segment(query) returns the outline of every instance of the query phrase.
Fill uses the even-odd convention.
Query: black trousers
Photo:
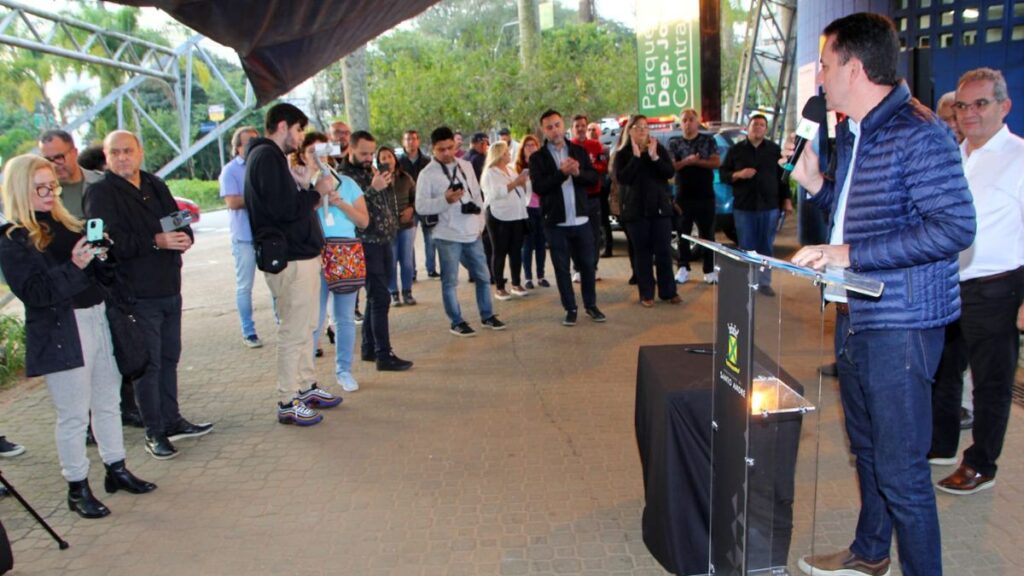
[[[697,202],[689,202],[681,206],[683,215],[679,218],[680,226],[678,232],[691,235],[694,224],[698,227],[699,238],[714,241],[715,207],[714,198],[707,201]],[[689,242],[680,239],[678,243],[678,249],[680,264],[688,270],[690,269],[690,263],[693,259]],[[713,252],[703,248],[703,273],[707,274],[713,271]]]
[[[656,218],[642,218],[626,224],[634,250],[634,273],[637,280],[639,295],[642,300],[653,299],[655,290],[655,276],[652,269],[657,268],[657,287],[658,297],[667,301],[678,294],[674,278],[671,251],[671,239],[672,217],[658,217]]]
[[[604,255],[611,256],[613,247],[613,239],[610,218],[610,204],[609,200],[610,194],[609,178],[605,177],[600,198],[601,218],[601,226],[604,236]]]
[[[390,305],[389,278],[394,266],[393,254],[390,244],[363,242],[366,267],[366,302],[362,332],[361,350],[363,355],[369,355],[372,351],[378,358],[382,358],[391,352],[388,317]]]
[[[960,433],[959,420],[964,371],[969,365],[972,371],[974,407],[973,444],[964,452],[963,462],[986,476],[996,476],[996,462],[1002,450],[1012,402],[1012,392],[1020,345],[1020,334],[1016,327],[1016,315],[1024,297],[1024,267],[1009,274],[992,280],[985,278],[965,281],[960,284],[962,305],[961,318],[947,327],[945,345],[933,388],[933,431],[931,451],[935,456],[950,457],[956,455]]]
[[[504,276],[506,259],[509,263],[512,285],[521,287],[522,255],[522,249],[526,227],[526,220],[503,221],[492,216],[489,209],[487,215],[487,228],[492,244],[493,252],[491,256],[490,266],[494,276],[498,290],[505,290],[506,280]]]
[[[137,298],[135,310],[145,338],[150,357],[145,373],[134,382],[136,401],[144,423],[146,435],[150,437],[161,436],[176,426],[181,417],[178,404],[177,371],[181,350],[181,333],[182,299],[180,295],[158,298]]]

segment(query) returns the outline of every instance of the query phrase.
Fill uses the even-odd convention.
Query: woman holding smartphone
[[[110,494],[122,489],[135,494],[151,492],[157,485],[140,480],[126,469],[120,410],[121,377],[113,356],[113,347],[105,311],[104,292],[99,283],[114,277],[95,257],[98,250],[87,243],[81,222],[69,213],[59,201],[60,187],[53,165],[37,155],[22,155],[9,160],[4,170],[3,194],[4,214],[9,222],[0,228],[0,266],[13,293],[24,303],[26,320],[26,376],[43,376],[57,413],[56,444],[64,478],[68,483],[68,508],[85,518],[106,517],[111,511],[93,495],[88,482],[89,460],[86,452],[85,435],[90,423],[106,470],[105,489]]]
[[[415,209],[416,181],[402,169],[392,148],[382,145],[377,152],[377,163],[379,171],[391,173],[399,217],[399,230],[392,244],[395,265],[395,269],[390,276],[389,289],[392,300],[392,306],[413,305],[417,303],[412,294],[413,276],[415,271],[414,258],[415,226]],[[399,279],[401,283],[401,298],[399,298]]]
[[[319,133],[313,133],[319,136],[313,136],[307,149],[309,168],[318,172],[316,178],[332,178],[336,180],[336,185],[330,194],[323,197],[317,213],[326,241],[330,244],[356,244],[356,228],[365,228],[370,221],[362,190],[351,178],[331,172],[324,173],[321,167],[328,165],[324,157],[318,164],[315,154],[315,143],[320,142],[326,143],[326,136]],[[331,312],[335,326],[335,372],[337,384],[346,392],[358,391],[359,387],[351,372],[356,335],[355,328],[355,314],[358,289],[352,290],[331,291],[328,287],[326,277],[321,274],[320,323],[314,337],[319,337],[325,321],[328,299],[331,303]]]
[[[521,286],[522,246],[528,218],[525,186],[528,181],[528,169],[518,174],[513,166],[508,144],[502,140],[489,147],[481,180],[481,187],[486,201],[487,213],[486,225],[493,245],[492,266],[497,289],[496,299],[508,301],[512,296],[523,297],[529,293]],[[509,261],[512,283],[510,290],[506,291],[505,260]]]

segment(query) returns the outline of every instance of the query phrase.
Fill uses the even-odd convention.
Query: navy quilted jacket
[[[849,293],[850,319],[853,330],[888,329],[923,329],[943,326],[960,317],[957,253],[973,244],[976,226],[974,208],[958,150],[945,127],[930,110],[912,98],[906,84],[902,81],[862,120],[859,147],[847,201],[843,239],[850,247],[850,270],[886,283],[881,298],[871,298]],[[837,129],[837,159],[835,179],[827,182],[812,201],[834,213],[853,152],[854,137],[845,121]]]

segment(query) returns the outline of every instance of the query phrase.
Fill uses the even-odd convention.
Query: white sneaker
[[[718,283],[718,271],[714,271],[704,275],[704,283],[713,285]]]
[[[572,277],[572,281],[575,283],[580,283],[581,281],[581,277],[579,272],[574,272]]]
[[[687,282],[689,277],[689,270],[685,268],[680,268],[675,277],[675,282],[679,284],[683,284]]]
[[[337,375],[337,384],[346,392],[354,392],[359,390],[359,386],[358,384],[350,372],[343,372]]]

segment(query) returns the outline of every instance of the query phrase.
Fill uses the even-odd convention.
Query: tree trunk
[[[365,45],[346,56],[343,61],[343,79],[346,115],[352,130],[369,130],[369,119],[368,96]]]
[[[578,17],[580,23],[593,23],[595,19],[594,0],[579,0]]]
[[[518,0],[518,12],[520,36],[520,43],[521,61],[525,70],[530,70],[536,65],[540,44],[539,19],[538,9],[536,0]]]

